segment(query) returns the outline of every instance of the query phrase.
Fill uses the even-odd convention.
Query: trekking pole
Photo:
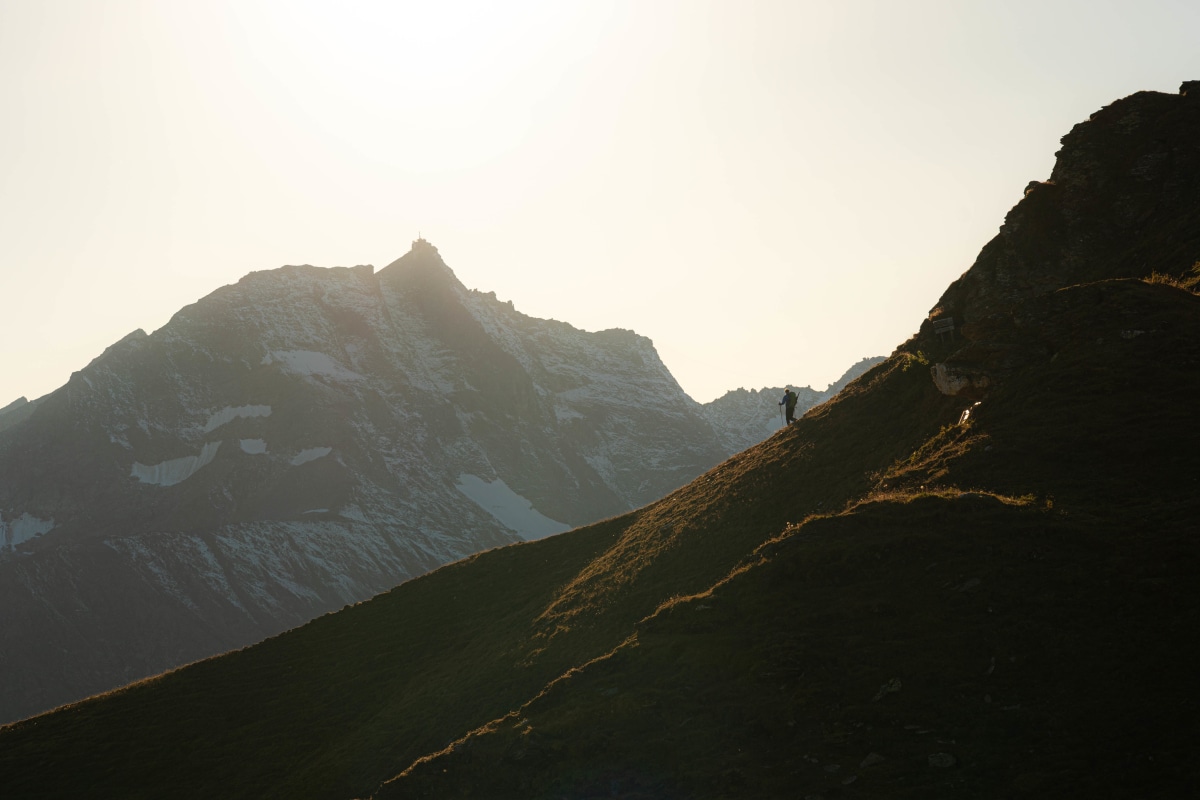
[[[785,426],[786,426],[786,420],[784,410],[782,405],[780,405],[781,417],[781,424]]]

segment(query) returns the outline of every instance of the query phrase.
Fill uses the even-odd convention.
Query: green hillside
[[[1200,435],[1193,415],[1200,372],[1200,93],[1139,94],[1108,106],[1065,138],[1054,181],[1032,187],[972,268],[951,286],[915,336],[835,399],[674,493],[636,512],[555,537],[482,553],[259,645],[0,729],[0,797],[556,798],[995,797],[1185,797],[1200,788],[1200,767],[1191,752],[1200,709],[1191,689],[1200,616]],[[934,331],[938,318],[954,319],[952,335]]]

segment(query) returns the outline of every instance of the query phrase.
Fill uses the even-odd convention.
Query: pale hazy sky
[[[180,308],[251,271],[291,264],[384,266],[404,253],[421,231],[468,287],[495,293],[529,315],[563,320],[583,329],[628,328],[650,337],[685,390],[702,402],[733,388],[800,383],[821,389],[860,357],[886,354],[913,333],[948,283],[967,269],[1030,180],[1048,178],[1061,135],[1103,105],[1141,89],[1175,92],[1183,80],[1200,79],[1200,2],[1078,1],[637,0],[633,2],[210,0],[0,0],[0,404],[53,391],[111,343],[138,327],[152,333]]]

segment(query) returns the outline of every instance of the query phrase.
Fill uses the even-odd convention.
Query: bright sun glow
[[[584,16],[569,3],[498,3],[482,2],[338,4],[312,1],[237,5],[231,8],[231,22],[257,63],[246,65],[251,91],[262,103],[286,105],[295,124],[322,132],[331,147],[344,148],[368,164],[394,166],[416,174],[478,168],[525,142],[541,105],[554,102],[562,75],[544,67],[562,55],[554,50],[575,39]]]
[[[50,0],[0,3],[0,199],[0,404],[49,392],[131,329],[158,329],[180,308],[254,270],[294,263],[385,266],[421,231],[468,287],[495,292],[529,315],[561,319],[588,330],[621,327],[649,336],[684,389],[703,402],[739,386],[826,385],[862,357],[887,354],[914,331],[948,283],[969,267],[1030,180],[1047,178],[1060,137],[1099,107],[1137,90],[1176,91],[1182,81],[1200,77],[1193,32],[1200,28],[1200,5],[1159,0],[1137,3],[1027,0],[998,3],[674,0],[466,1],[206,0],[202,2]]]

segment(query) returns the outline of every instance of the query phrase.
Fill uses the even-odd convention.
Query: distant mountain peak
[[[445,266],[437,247],[419,235],[412,243],[409,251],[403,256],[392,264],[429,264]]]
[[[417,239],[412,242],[412,246],[410,252],[425,254],[439,254],[436,247],[419,235]]]
[[[436,246],[419,236],[413,243],[409,251],[379,272],[381,278],[423,282],[431,280],[447,280],[453,283],[459,282],[453,271],[444,262]]]
[[[201,657],[244,646],[472,553],[619,514],[656,500],[713,466],[729,454],[662,363],[649,340],[627,330],[592,333],[519,314],[492,296],[465,290],[432,244],[419,237],[409,252],[376,274],[371,267],[286,266],[252,273],[178,311],[167,324],[150,335],[137,330],[106,350],[43,402],[21,402],[0,412],[0,608],[5,661],[0,691],[0,724]],[[59,630],[39,609],[92,607],[85,625],[97,637],[77,649],[57,648]],[[19,576],[60,559],[59,552],[80,553],[61,573],[42,572],[36,588]],[[77,598],[76,586],[102,586],[95,591],[130,600],[105,604]],[[142,607],[154,607],[155,623],[135,622]]]

